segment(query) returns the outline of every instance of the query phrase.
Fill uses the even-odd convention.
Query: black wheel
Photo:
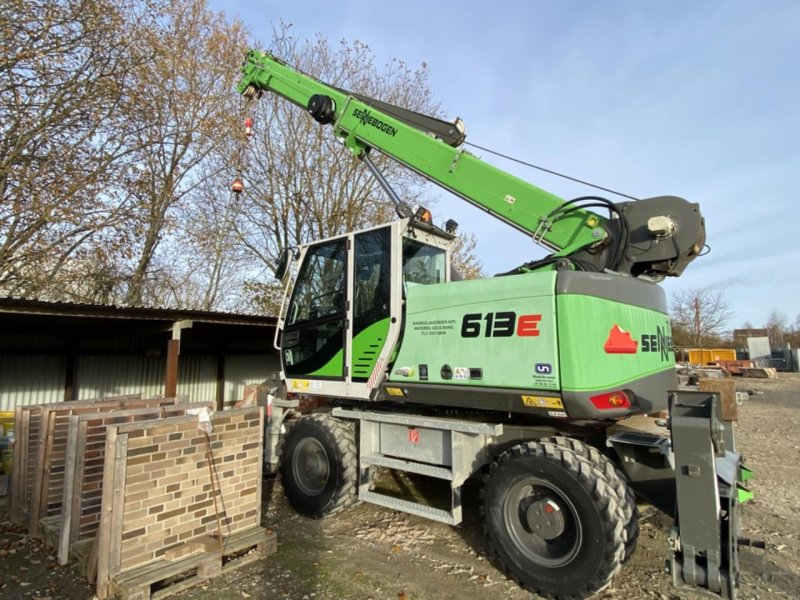
[[[281,454],[280,471],[285,492],[291,506],[300,514],[314,518],[320,518],[331,515],[357,502],[357,476],[358,466],[354,423],[340,420],[326,414],[318,414],[302,417],[288,423]]]
[[[611,491],[601,470],[569,449],[546,440],[517,445],[500,455],[492,464],[484,480],[482,511],[486,531],[492,550],[501,566],[524,587],[541,594],[561,598],[585,598],[605,588],[620,568],[624,552],[623,520],[616,493]]]
[[[555,436],[544,440],[572,450],[580,457],[596,465],[603,473],[609,486],[617,495],[619,505],[622,511],[624,527],[625,549],[623,562],[627,561],[634,551],[637,543],[640,530],[639,518],[640,514],[636,502],[636,497],[633,489],[629,486],[623,474],[610,459],[594,447],[576,439],[560,436]]]

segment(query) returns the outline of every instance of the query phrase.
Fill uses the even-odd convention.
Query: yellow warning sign
[[[548,409],[563,409],[564,407],[562,400],[558,397],[532,396],[521,396],[523,404],[528,407],[532,407]]]
[[[404,396],[402,389],[394,387],[386,387],[385,390],[389,395],[396,396]]]
[[[292,379],[290,387],[291,390],[308,391],[310,388],[310,381],[308,380]]]

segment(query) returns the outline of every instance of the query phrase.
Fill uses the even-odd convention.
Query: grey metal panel
[[[94,355],[92,356],[82,356],[77,359],[75,380],[78,400],[100,397],[141,393],[143,397],[150,397],[164,393],[164,358],[160,356],[112,356]]]
[[[64,400],[64,392],[66,372],[65,359],[59,356],[9,355],[0,355],[0,411],[11,411],[17,406],[25,406],[57,402]]]
[[[216,383],[217,359],[213,356],[181,356],[179,360],[178,387],[177,387],[178,395],[186,397],[191,402],[216,402]]]
[[[668,312],[666,294],[662,287],[656,284],[640,279],[612,274],[575,271],[559,271],[557,276],[556,289],[556,294],[578,294],[602,298],[618,302],[649,308],[666,314]]]
[[[771,349],[768,337],[748,337],[747,340],[748,351],[750,360],[755,361],[763,359],[769,359],[771,356]]]
[[[594,419],[615,418],[636,412],[651,413],[662,411],[668,409],[668,397],[664,390],[677,388],[677,376],[674,368],[668,368],[662,371],[646,376],[620,386],[586,392],[563,392],[563,399],[567,412],[571,418],[590,418]],[[592,404],[590,397],[596,395],[615,391],[621,387],[635,394],[636,404],[632,409],[616,409],[602,410],[598,409]]]
[[[280,370],[280,363],[277,355],[234,355],[225,357],[224,372],[225,376],[224,402],[226,406],[234,403],[242,398],[244,386],[271,382],[271,375]]]
[[[148,355],[142,354],[133,356],[115,355],[98,355],[80,356],[76,359],[75,386],[77,400],[108,396],[141,393],[144,398],[164,394],[165,361],[162,354]],[[61,356],[10,355],[0,355],[0,410],[9,411],[18,406],[58,402],[63,401],[66,375],[66,359]],[[271,380],[271,374],[279,370],[278,355],[232,355],[225,358],[225,403],[232,403],[241,399],[244,386]],[[216,398],[217,357],[213,356],[189,356],[180,357],[178,394],[193,402],[213,402]]]
[[[420,427],[411,427],[389,423],[381,423],[379,427],[380,453],[387,456],[403,458],[420,462],[451,467],[452,463],[451,448],[451,432],[445,430]],[[413,443],[408,440],[412,431],[418,436]]]

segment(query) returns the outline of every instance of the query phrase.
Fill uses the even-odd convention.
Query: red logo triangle
[[[632,339],[630,332],[624,330],[616,324],[611,328],[608,338],[605,343],[604,348],[605,352],[611,354],[634,354],[637,352],[638,342]]]

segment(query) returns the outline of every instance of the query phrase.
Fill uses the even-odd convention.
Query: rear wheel
[[[611,491],[601,470],[569,449],[546,440],[517,445],[500,455],[492,464],[484,480],[482,511],[487,535],[498,562],[525,587],[536,592],[561,598],[584,598],[607,586],[620,567],[624,552],[623,518],[616,493]]]
[[[327,414],[316,414],[302,417],[287,423],[288,430],[285,436],[281,454],[280,470],[285,493],[292,507],[300,514],[314,518],[320,518],[331,515],[357,502],[357,455],[354,423],[337,419]]]
[[[611,460],[594,447],[576,439],[562,436],[555,436],[544,440],[572,450],[579,457],[596,465],[602,472],[611,490],[617,494],[618,502],[623,516],[625,545],[625,551],[623,562],[627,561],[635,549],[638,539],[640,529],[639,522],[640,514],[636,502],[636,497],[633,489],[628,485],[624,476]]]

